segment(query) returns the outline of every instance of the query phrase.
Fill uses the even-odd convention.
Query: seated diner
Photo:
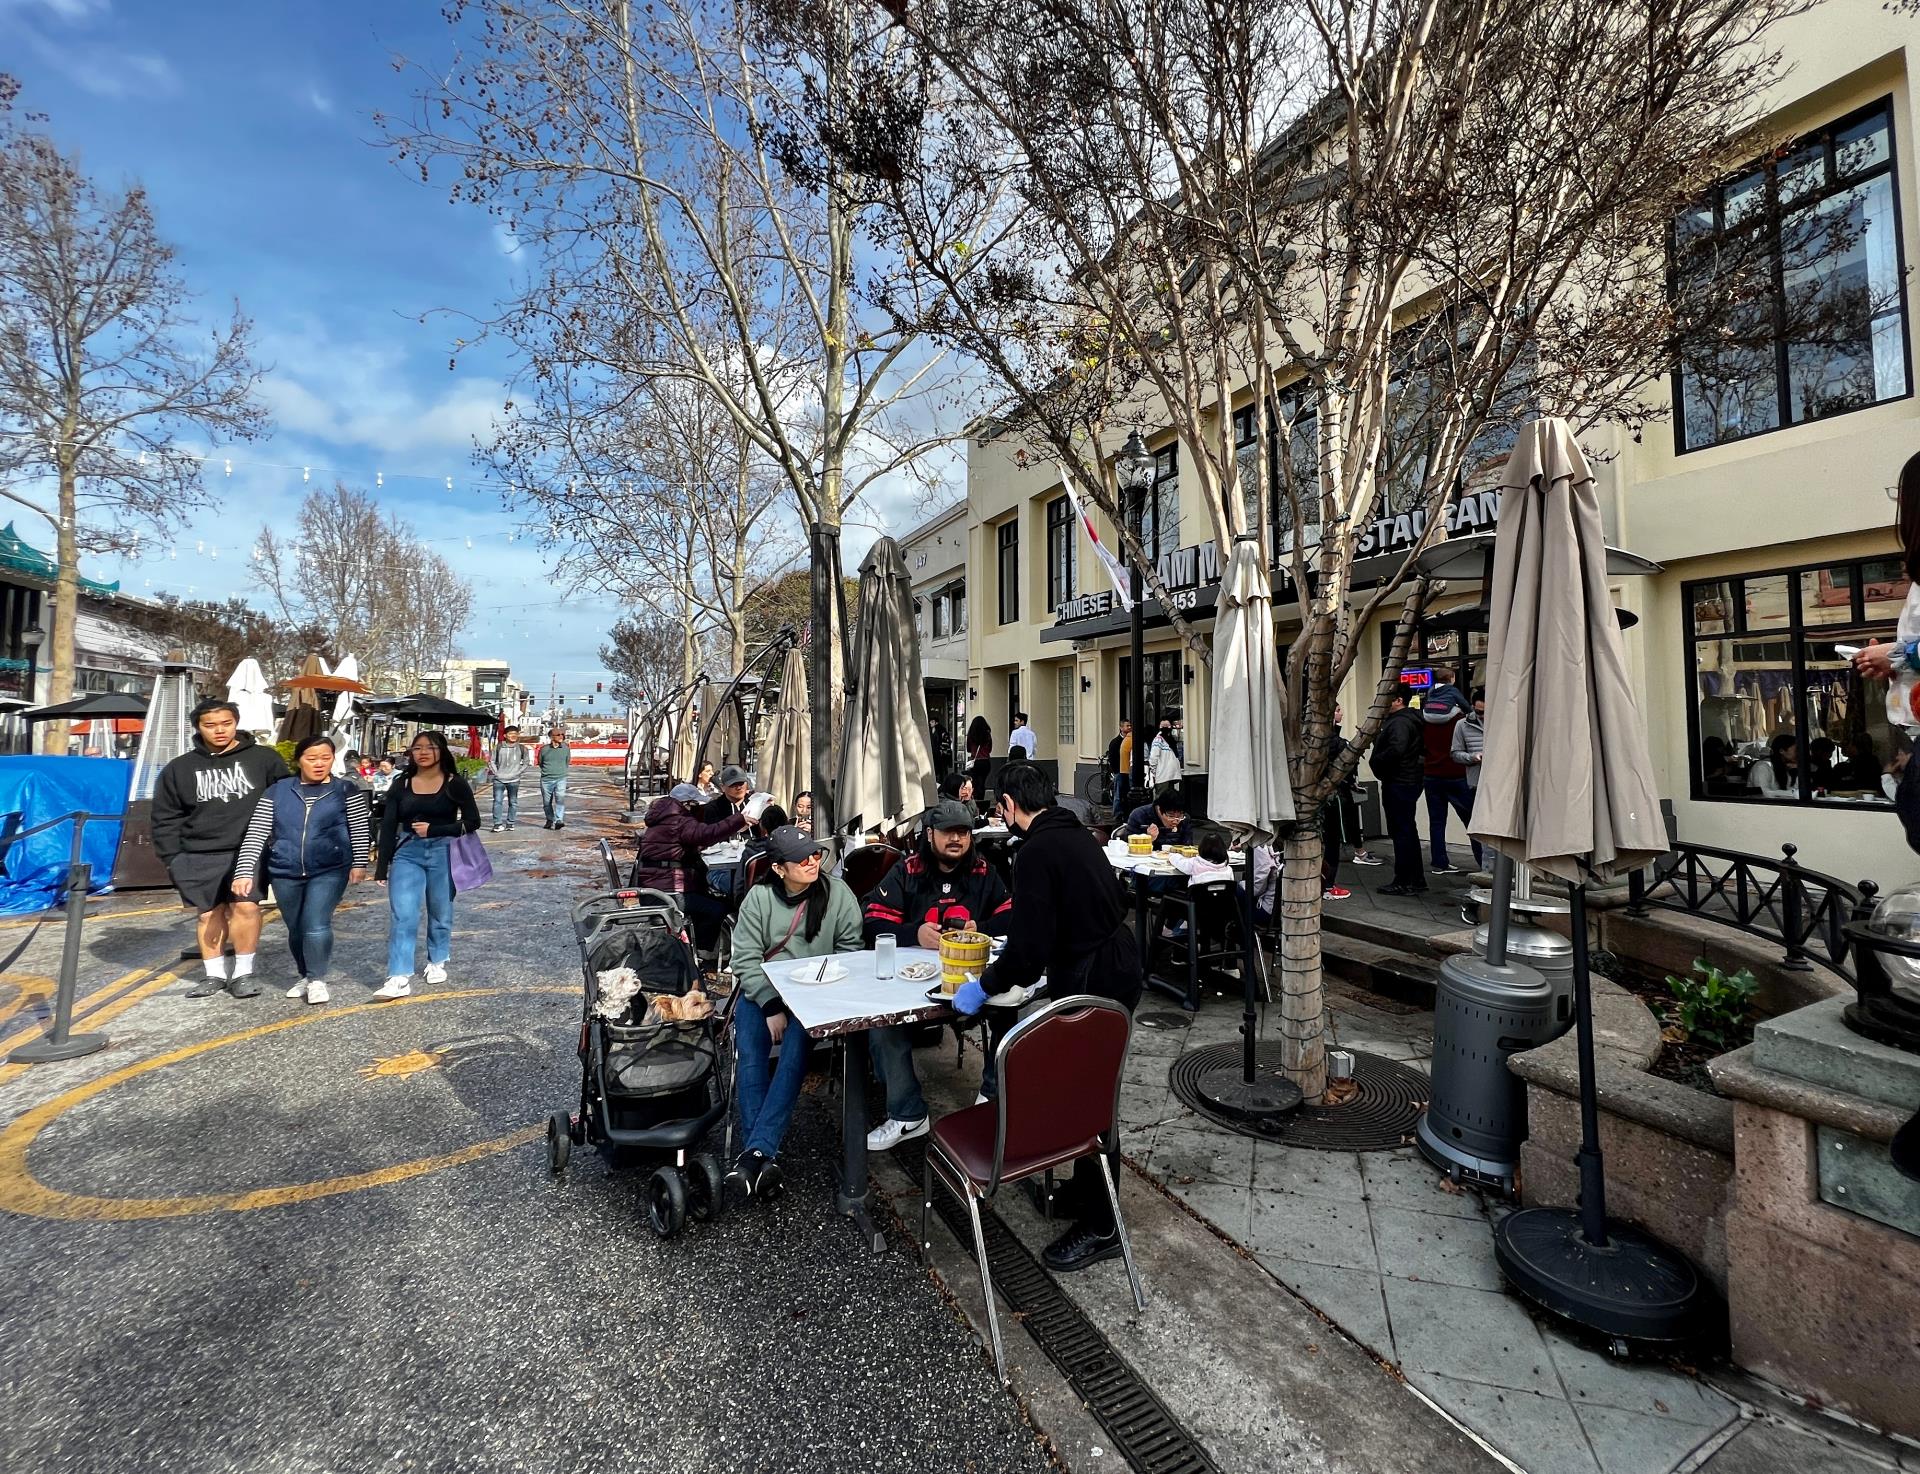
[[[680,783],[648,807],[639,844],[636,881],[641,886],[672,893],[680,902],[693,928],[696,944],[704,949],[714,946],[729,908],[727,901],[711,892],[703,849],[736,835],[750,823],[745,814],[733,813],[713,823],[698,818],[699,790],[692,783]]]

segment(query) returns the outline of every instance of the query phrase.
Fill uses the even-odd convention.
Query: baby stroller
[[[732,994],[715,998],[712,1013],[697,1019],[663,1018],[657,1000],[680,1000],[703,991],[681,911],[671,896],[658,891],[625,889],[588,898],[573,909],[585,980],[585,999],[579,1041],[582,1076],[579,1112],[553,1111],[548,1123],[548,1166],[556,1177],[565,1171],[574,1143],[594,1144],[612,1165],[638,1158],[656,1163],[647,1187],[648,1222],[662,1238],[678,1234],[689,1216],[703,1222],[719,1214],[725,1198],[719,1160],[699,1147],[710,1128],[728,1116],[730,1069],[722,1068],[722,1051],[729,1044]],[[600,1009],[600,974],[631,967],[641,986],[613,1018]]]

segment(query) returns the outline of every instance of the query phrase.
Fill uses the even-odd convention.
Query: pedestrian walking
[[[1461,868],[1451,865],[1446,839],[1449,809],[1460,817],[1464,828],[1471,816],[1472,796],[1465,769],[1452,755],[1453,730],[1466,714],[1468,701],[1450,680],[1434,688],[1424,700],[1419,714],[1423,728],[1423,780],[1429,824],[1432,867],[1434,874],[1452,873]],[[1476,865],[1480,864],[1481,848],[1477,841],[1471,841]]]
[[[1480,779],[1485,745],[1484,715],[1485,709],[1485,688],[1477,688],[1472,692],[1470,712],[1453,727],[1452,756],[1463,767],[1470,790],[1477,790]]]
[[[550,731],[548,741],[539,747],[538,768],[546,830],[559,830],[565,828],[565,802],[571,754],[564,727],[556,725]]]
[[[1178,714],[1170,714],[1161,719],[1148,751],[1146,780],[1156,793],[1180,782],[1183,776],[1183,761],[1175,727]]]
[[[453,838],[479,831],[481,820],[472,788],[456,771],[453,755],[439,730],[419,732],[410,747],[408,765],[389,790],[380,831],[375,879],[388,889],[390,911],[387,980],[374,996],[385,999],[404,998],[410,994],[422,908],[427,916],[427,961],[423,978],[430,987],[445,984],[450,957],[454,895],[450,851]]]
[[[516,824],[520,785],[531,766],[525,745],[521,742],[518,727],[509,725],[488,761],[486,772],[493,784],[493,813],[492,833],[512,829]]]
[[[1322,804],[1320,813],[1323,845],[1322,874],[1323,901],[1339,901],[1351,898],[1351,892],[1337,883],[1345,843],[1350,839],[1356,844],[1356,861],[1360,849],[1358,812],[1356,796],[1356,776],[1350,772],[1340,781]],[[1337,701],[1334,707],[1329,763],[1337,763],[1350,744],[1339,729],[1344,712]]]
[[[1112,784],[1111,805],[1114,814],[1121,815],[1129,812],[1128,800],[1131,784],[1133,749],[1133,728],[1130,720],[1122,719],[1117,733],[1111,740],[1106,751],[1106,764]]]
[[[254,811],[267,787],[287,775],[287,767],[275,749],[258,744],[250,733],[240,729],[238,706],[217,698],[202,703],[191,713],[195,731],[192,748],[166,765],[158,778],[151,805],[152,845],[183,902],[197,912],[197,935],[205,976],[186,992],[189,998],[205,998],[225,989],[235,998],[255,997],[261,990],[252,977],[262,918],[256,897],[237,895],[232,888],[239,852]],[[224,951],[228,941],[234,950],[230,974]]]
[[[1009,736],[1009,761],[1031,761],[1037,749],[1037,736],[1029,724],[1029,715],[1024,712],[1015,712],[1014,717],[1014,727]]]
[[[1382,787],[1382,799],[1394,850],[1394,879],[1381,889],[1381,894],[1400,896],[1424,893],[1427,888],[1422,867],[1416,814],[1425,779],[1425,739],[1419,714],[1411,708],[1412,689],[1403,681],[1397,685],[1389,703],[1389,711],[1376,738],[1370,758],[1371,769]]]
[[[984,797],[992,756],[992,727],[983,715],[976,715],[969,724],[966,740],[969,771],[977,797]]]
[[[1131,1012],[1144,990],[1141,962],[1113,872],[1098,842],[1071,812],[1059,807],[1054,782],[1033,764],[1010,764],[1001,774],[999,813],[1023,837],[1014,876],[1007,946],[977,982],[964,984],[953,1004],[964,1015],[980,1012],[988,999],[1031,988],[1044,974],[1055,999],[1086,993],[1115,1000]],[[1075,1221],[1043,1251],[1042,1260],[1055,1272],[1077,1271],[1120,1253],[1119,1236],[1102,1170],[1117,1170],[1117,1161],[1104,1164],[1082,1157],[1058,1199]],[[982,1092],[997,1094],[997,1082],[986,1081]]]
[[[329,1001],[328,975],[333,947],[332,917],[349,884],[366,880],[371,838],[371,798],[368,790],[347,778],[331,775],[335,747],[329,737],[318,735],[302,739],[295,747],[295,773],[269,785],[254,810],[240,848],[233,885],[235,896],[251,900],[270,885],[281,914],[298,979],[285,996],[319,1006]]]

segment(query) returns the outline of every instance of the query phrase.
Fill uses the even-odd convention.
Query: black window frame
[[[1185,694],[1184,649],[1177,648],[1144,654],[1144,692],[1151,715],[1144,724],[1130,713],[1132,689],[1130,656],[1122,653],[1118,662],[1120,719],[1134,721],[1136,740],[1150,742],[1160,716],[1171,710],[1184,710]],[[1169,690],[1172,694],[1172,701],[1156,706],[1156,698],[1164,698]]]
[[[996,525],[996,566],[998,582],[997,601],[998,624],[1002,626],[1017,623],[1020,617],[1019,540],[1019,518],[1017,514]]]
[[[1057,610],[1061,602],[1072,597],[1077,581],[1077,564],[1074,518],[1070,499],[1064,493],[1047,504],[1045,522],[1046,582],[1046,606],[1049,611]]]
[[[1896,551],[1874,556],[1836,557],[1782,567],[1749,570],[1688,580],[1681,583],[1681,638],[1685,646],[1688,794],[1693,802],[1761,805],[1774,809],[1795,806],[1886,814],[1891,804],[1811,796],[1811,764],[1803,759],[1799,767],[1797,796],[1785,801],[1758,794],[1708,794],[1702,773],[1698,646],[1707,641],[1787,642],[1790,652],[1794,728],[1803,750],[1811,746],[1806,651],[1810,643],[1855,643],[1861,636],[1892,639],[1898,616],[1870,619],[1865,612],[1866,566],[1902,562]],[[1802,576],[1838,567],[1850,569],[1850,616],[1845,623],[1806,624],[1802,602]],[[1749,629],[1744,584],[1779,577],[1785,578],[1789,615],[1785,627]],[[1700,631],[1694,629],[1696,589],[1731,587],[1726,630]]]
[[[1804,132],[1768,158],[1748,161],[1717,183],[1707,196],[1714,223],[1698,240],[1706,243],[1751,229],[1766,232],[1773,338],[1776,424],[1739,434],[1688,444],[1682,357],[1676,353],[1669,375],[1675,455],[1683,456],[1786,431],[1912,398],[1915,392],[1912,329],[1899,175],[1898,115],[1889,94]],[[1785,289],[1781,227],[1784,216],[1812,209],[1827,199],[1884,175],[1889,178],[1902,337],[1902,362],[1906,380],[1904,392],[1816,417],[1794,419],[1789,354],[1791,345],[1783,324]],[[1886,116],[1887,157],[1883,162],[1838,179],[1833,140],[1838,134],[1878,113]],[[1824,183],[1803,194],[1784,213],[1780,207],[1779,174],[1784,163],[1815,142],[1823,144]],[[1757,221],[1728,228],[1725,222],[1725,191],[1757,173],[1762,177],[1763,199]],[[1678,292],[1682,251],[1678,228],[1670,222],[1667,234],[1669,291]]]
[[[1180,527],[1178,446],[1175,442],[1152,452],[1154,463],[1153,483],[1144,491],[1135,496],[1132,523],[1136,539],[1150,560],[1155,561],[1178,548]],[[1164,500],[1171,497],[1172,526],[1170,538],[1162,513],[1165,509]]]

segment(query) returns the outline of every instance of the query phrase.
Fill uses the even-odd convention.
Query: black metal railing
[[[1650,866],[1629,876],[1629,915],[1643,916],[1655,908],[1699,916],[1780,944],[1784,950],[1781,966],[1798,971],[1811,968],[1815,949],[1829,966],[1850,979],[1854,974],[1846,925],[1871,912],[1878,888],[1870,879],[1851,884],[1798,864],[1795,844],[1783,844],[1780,859],[1677,840],[1669,851]]]

